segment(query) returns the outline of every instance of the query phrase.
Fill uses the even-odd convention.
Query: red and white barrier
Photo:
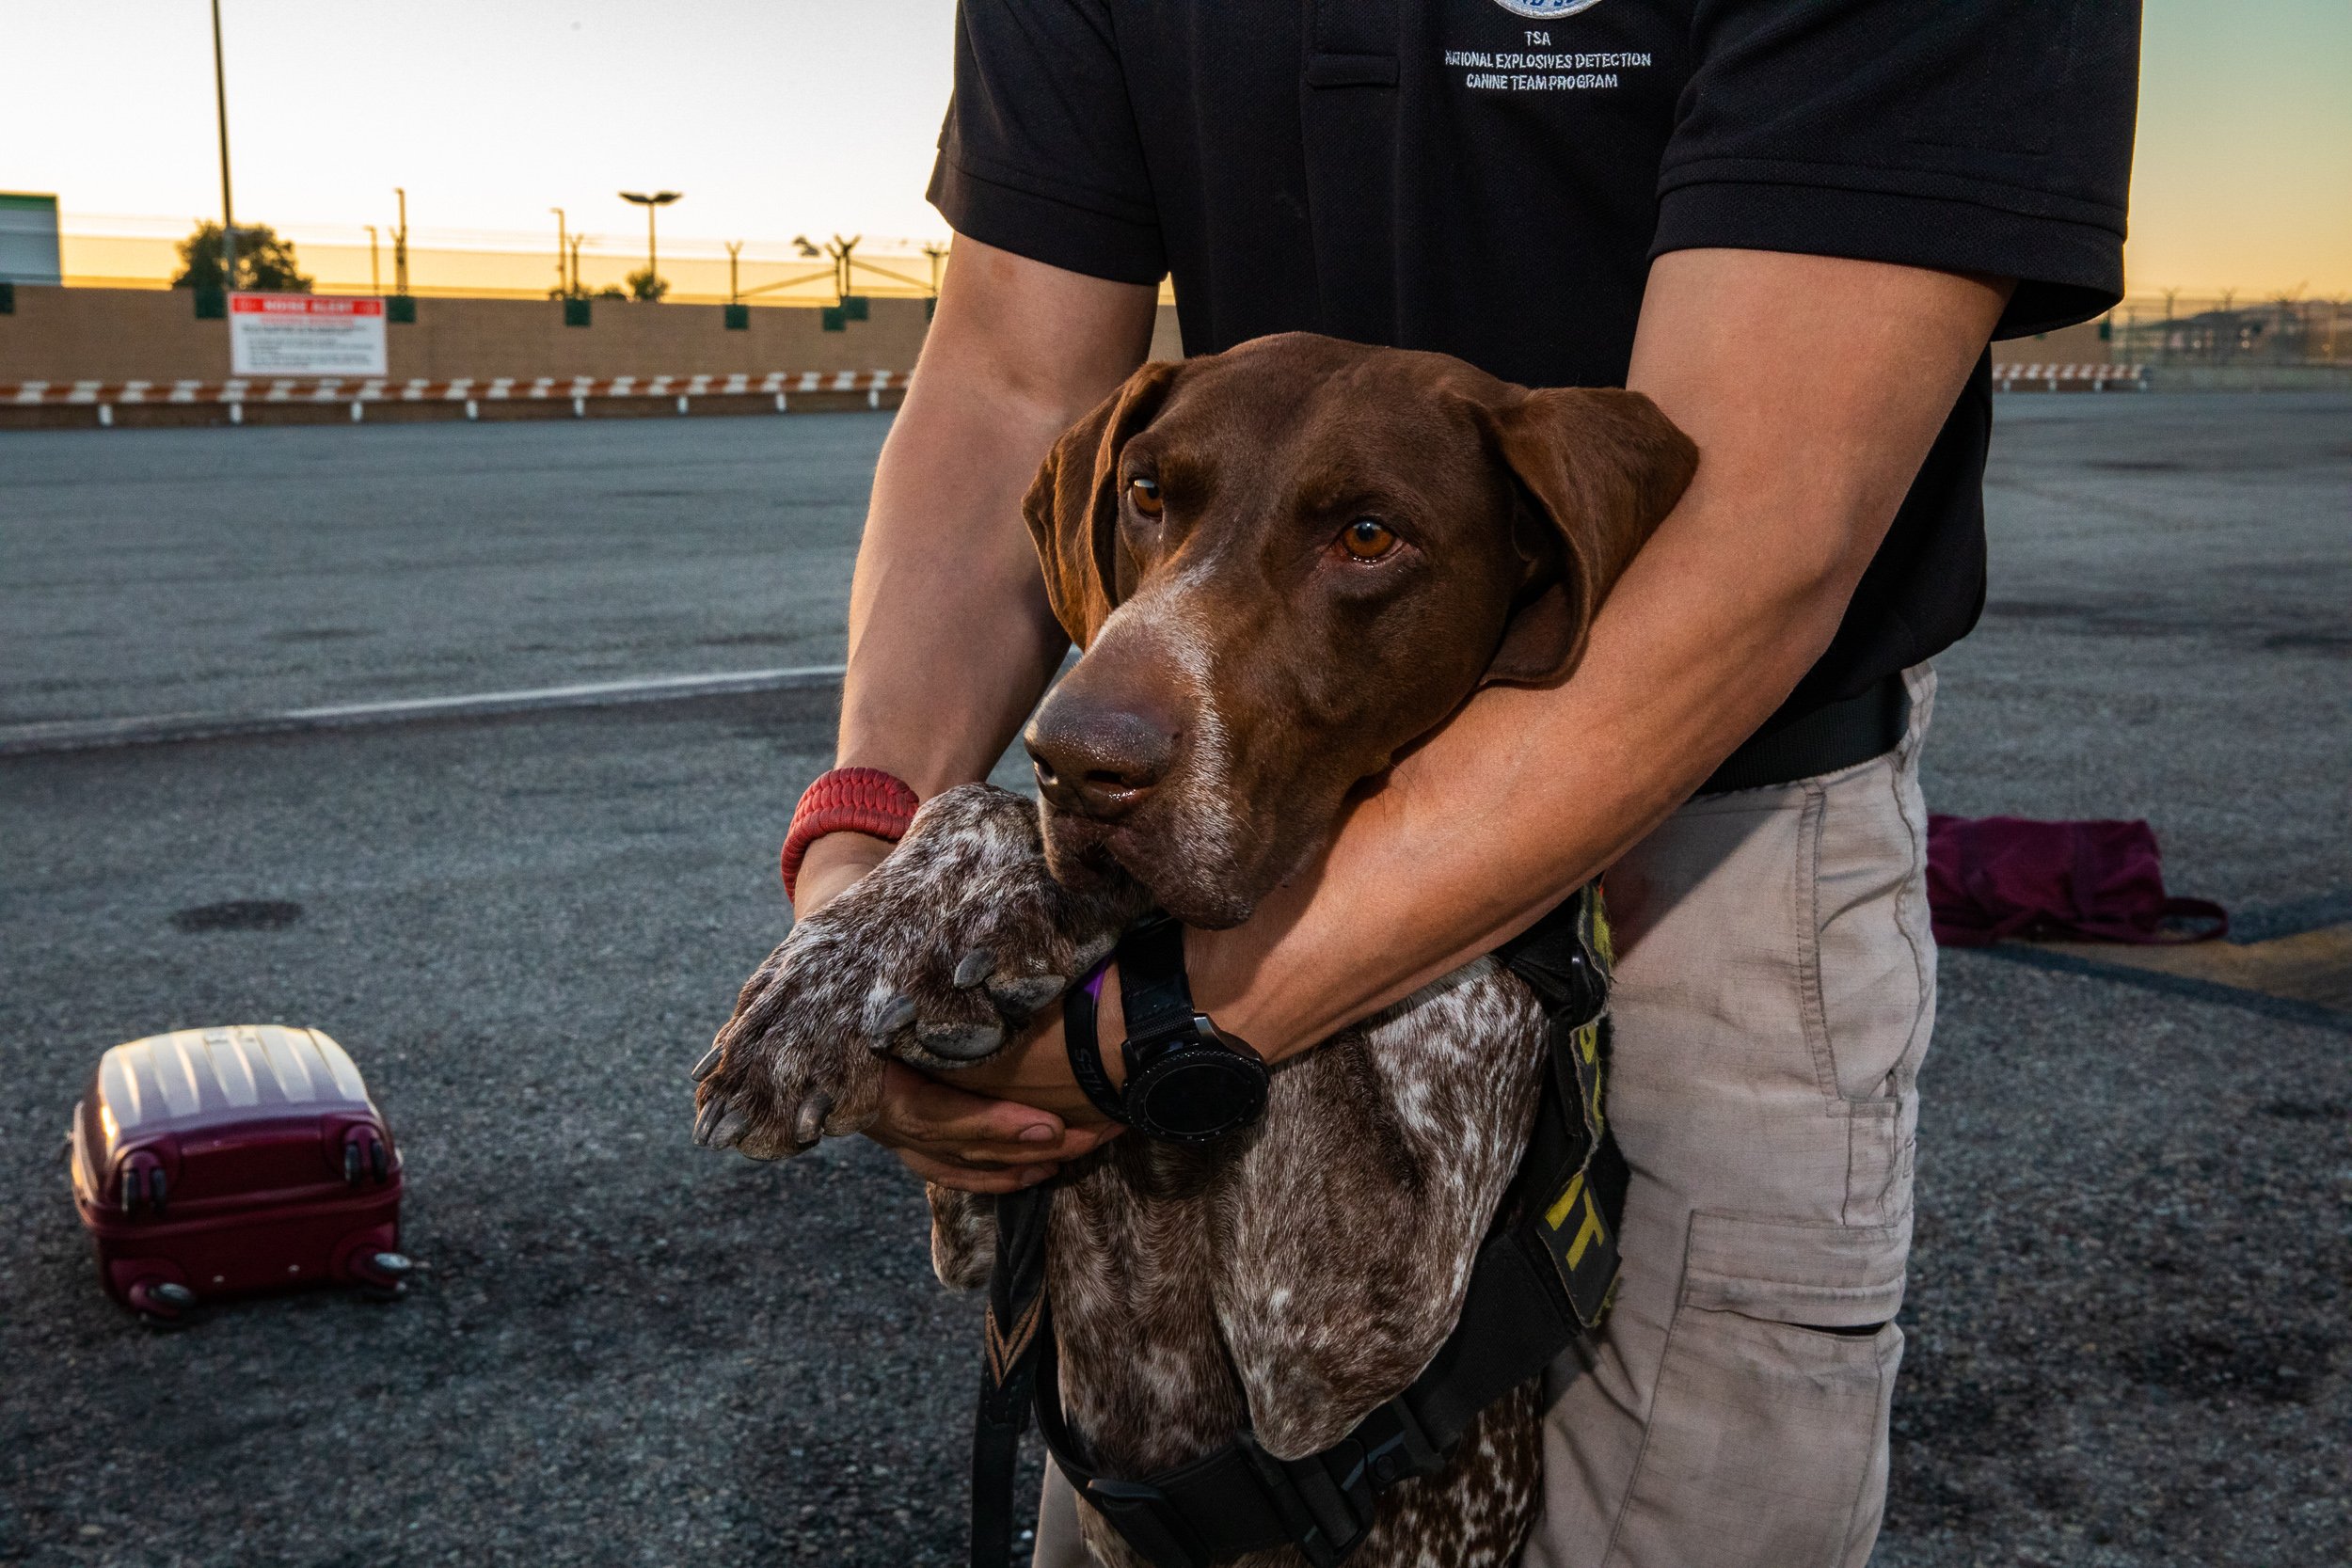
[[[1991,372],[1995,388],[2006,392],[2023,388],[2055,391],[2069,389],[2105,390],[2112,387],[2147,390],[2149,387],[2145,366],[2106,364],[2037,364],[1995,363]]]
[[[905,389],[909,372],[858,371],[601,377],[466,378],[444,380],[377,378],[232,378],[222,381],[25,382],[0,385],[0,406],[95,405],[102,423],[110,423],[113,406],[153,404],[224,404],[239,421],[245,404],[348,404],[353,421],[362,420],[369,403],[461,403],[468,418],[477,418],[482,402],[569,400],[576,415],[584,415],[590,400],[619,398],[673,398],[683,414],[695,397],[772,397],[777,412],[787,411],[790,394],[865,392],[869,406],[879,406],[882,391]]]

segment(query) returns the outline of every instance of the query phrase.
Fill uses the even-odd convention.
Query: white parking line
[[[49,721],[0,727],[0,756],[79,751],[237,736],[389,725],[434,720],[484,717],[566,707],[590,707],[742,693],[818,688],[839,683],[845,671],[839,664],[591,682],[548,688],[325,705],[243,714],[177,714],[112,720]]]

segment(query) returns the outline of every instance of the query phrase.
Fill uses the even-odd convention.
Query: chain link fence
[[[2104,319],[2101,329],[2114,361],[2156,367],[2227,366],[2352,366],[2352,299],[2246,298],[2228,293],[2205,295],[2170,293],[2132,294]]]
[[[629,293],[629,277],[648,264],[644,233],[623,219],[608,230],[564,231],[561,247],[553,225],[540,245],[515,233],[411,230],[405,245],[389,228],[292,227],[277,230],[294,244],[298,266],[319,293],[508,298],[622,296]],[[827,234],[737,242],[660,238],[657,273],[668,286],[664,298],[684,303],[834,305],[846,296],[924,297],[935,294],[946,242]],[[175,246],[196,226],[159,219],[71,216],[59,236],[61,270],[69,287],[167,288],[182,265]]]

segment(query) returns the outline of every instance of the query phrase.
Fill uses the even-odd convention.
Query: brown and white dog
[[[885,1056],[942,1070],[985,1057],[1107,952],[1121,927],[1151,903],[1201,927],[1232,926],[1321,849],[1347,797],[1487,682],[1556,683],[1575,665],[1599,600],[1691,479],[1696,451],[1643,396],[1617,390],[1525,390],[1449,358],[1290,334],[1194,360],[1147,365],[1058,441],[1025,500],[1054,610],[1085,655],[1043,704],[1026,734],[1044,801],[973,784],[933,798],[883,865],[800,925],[745,985],[700,1094],[702,1141],[773,1159],[871,1124]],[[1189,1462],[1248,1428],[1278,1458],[1323,1449],[1416,1377],[1456,1322],[1473,1259],[1529,1136],[1546,1050],[1543,1012],[1524,984],[1485,958],[1278,1068],[1261,1123],[1207,1148],[1120,1138],[1068,1169],[1051,1212],[1047,1261],[1066,1418],[1108,1474],[1142,1477]],[[1531,1385],[1479,1418],[1444,1470],[1391,1489],[1354,1563],[1502,1564],[1513,1560],[1539,1504],[1536,1391]],[[948,1285],[979,1284],[991,1259],[992,1200],[932,1188],[934,1267]],[[1114,1568],[1140,1560],[1089,1513],[1088,1545]],[[1286,1549],[1248,1560],[1265,1568],[1302,1560]]]

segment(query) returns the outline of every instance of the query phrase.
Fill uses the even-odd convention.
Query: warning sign
[[[230,327],[232,375],[388,375],[385,309],[382,298],[282,293],[240,293],[230,295]]]

